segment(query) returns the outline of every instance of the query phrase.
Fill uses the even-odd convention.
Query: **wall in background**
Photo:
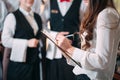
[[[116,8],[118,9],[118,10],[120,14],[120,0],[114,0]]]

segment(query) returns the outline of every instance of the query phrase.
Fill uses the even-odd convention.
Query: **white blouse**
[[[99,13],[97,20],[96,27],[94,30],[95,35],[94,36],[92,41],[90,41],[91,45],[90,49],[87,51],[86,51],[76,48],[75,49],[73,53],[72,58],[76,60],[77,62],[81,63],[81,66],[83,67],[80,67],[71,61],[72,60],[68,61],[69,66],[70,65],[73,65],[74,67],[73,71],[75,75],[83,74],[87,74],[90,78],[92,80],[112,80],[115,68],[117,53],[118,44],[120,40],[120,15],[112,8],[107,8],[105,9]]]

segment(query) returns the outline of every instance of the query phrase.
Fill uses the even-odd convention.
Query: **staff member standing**
[[[40,80],[39,67],[39,56],[38,58],[39,52],[39,40],[41,36],[41,32],[40,32],[42,28],[42,24],[40,16],[32,11],[31,8],[34,2],[34,0],[19,0],[20,3],[19,8],[15,12],[9,13],[5,20],[4,25],[2,36],[2,43],[4,46],[12,49],[10,57],[10,61],[8,65],[7,76],[7,80]]]
[[[81,0],[48,0],[48,2],[46,4],[45,10],[42,16],[40,17],[43,17],[43,23],[46,25],[47,22],[50,21],[50,34],[55,37],[58,33],[62,34],[62,31],[69,32],[71,34],[72,34],[79,31],[80,20],[79,19],[80,14],[79,11],[80,13],[80,8]],[[67,64],[65,59],[62,55],[61,52],[52,42],[48,41],[47,52],[46,56],[47,60],[46,67],[47,65],[47,72],[46,70],[47,77],[46,75],[47,79],[48,80],[74,80],[75,78],[74,74],[72,72],[73,67],[68,65]],[[74,38],[73,45],[77,47],[79,43],[78,39],[76,38],[75,40]]]

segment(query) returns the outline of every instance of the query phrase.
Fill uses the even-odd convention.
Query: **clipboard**
[[[52,37],[48,31],[44,29],[44,30],[41,31],[42,34],[51,41],[64,53],[65,53],[65,55],[69,58],[75,63],[77,64],[75,65],[79,65],[77,66],[82,67],[81,64],[76,61],[68,54],[71,54],[67,51],[66,51],[63,49],[58,45],[57,44],[53,37]]]

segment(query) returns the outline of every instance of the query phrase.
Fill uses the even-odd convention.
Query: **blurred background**
[[[116,68],[114,76],[114,79],[112,80],[120,80],[120,44],[119,42],[118,51],[118,55],[116,63]],[[116,8],[117,8],[119,12],[120,14],[120,0],[114,0]]]
[[[116,8],[118,9],[118,10],[120,14],[120,0],[114,0]]]
[[[118,48],[118,57],[117,57],[117,62],[116,62],[116,70],[115,70],[115,75],[113,80],[120,80],[120,43]],[[14,9],[13,7],[15,7],[15,9],[18,8],[17,6],[18,5],[18,2],[17,2],[18,0],[0,0],[0,1],[9,1],[10,3],[8,4],[8,6],[10,8],[9,11],[13,10],[11,8],[13,8]],[[115,6],[116,6],[117,10],[119,11],[120,14],[120,0],[114,0],[115,3]],[[0,65],[1,68],[0,69],[0,80],[2,80],[2,66]],[[40,13],[43,11],[44,8],[44,4],[41,4],[40,8],[41,12]],[[2,64],[2,60],[1,60],[2,58],[0,58],[1,63],[0,64]],[[0,18],[2,17],[1,13],[0,13]],[[1,4],[0,4],[0,10],[1,10]],[[13,4],[13,7],[10,4]],[[44,0],[46,2],[47,0]],[[13,2],[14,2],[14,5]],[[49,22],[48,25],[49,25]],[[5,11],[5,9],[4,10]],[[38,0],[39,1],[39,0]],[[38,3],[39,4],[39,3]],[[11,7],[11,8],[10,7]],[[6,14],[7,14],[7,13]],[[1,29],[0,29],[1,30]],[[1,49],[1,48],[0,48]]]

